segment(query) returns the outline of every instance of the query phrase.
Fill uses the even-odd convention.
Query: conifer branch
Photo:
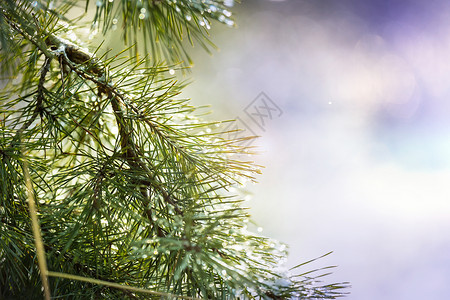
[[[101,61],[97,60],[94,55],[79,47],[71,43],[53,36],[49,35],[47,44],[52,47],[58,47],[60,57],[66,66],[67,65],[79,76],[96,84],[98,88],[98,96],[101,97],[105,92],[113,108],[119,130],[122,151],[124,156],[132,168],[143,170],[149,176],[149,180],[142,180],[141,184],[151,186],[162,194],[164,200],[173,206],[176,213],[183,216],[183,212],[178,205],[175,196],[169,194],[161,185],[157,183],[151,170],[141,159],[139,153],[141,152],[132,139],[132,127],[126,120],[123,109],[125,97],[122,93],[109,82],[105,82],[105,78],[109,78],[106,69]],[[143,205],[146,216],[153,224],[150,207],[151,203],[150,194],[143,188],[141,188],[141,194],[143,198]],[[88,63],[89,70],[94,74],[91,75],[85,71],[79,69],[78,65],[85,65]],[[164,236],[163,230],[155,224],[158,236]],[[97,207],[98,202],[94,202]]]
[[[335,292],[341,285],[313,286],[311,272],[289,277],[276,273],[277,260],[287,253],[275,241],[247,232],[245,224],[249,218],[239,199],[233,199],[227,190],[243,176],[252,177],[256,167],[248,162],[230,159],[230,155],[243,153],[244,149],[237,146],[238,141],[223,139],[212,125],[217,123],[198,123],[186,101],[176,99],[180,85],[158,73],[167,71],[168,67],[142,65],[150,61],[131,58],[118,65],[122,57],[117,55],[108,59],[81,47],[81,42],[70,42],[63,33],[76,25],[62,15],[78,1],[64,0],[61,7],[49,7],[38,1],[8,1],[0,3],[0,30],[2,46],[15,51],[9,56],[0,51],[0,60],[10,56],[27,68],[12,71],[13,76],[24,74],[22,83],[12,82],[0,94],[0,109],[5,115],[5,126],[0,127],[0,213],[7,212],[1,216],[0,228],[6,232],[0,237],[0,263],[6,262],[5,272],[0,267],[0,284],[9,286],[12,291],[7,298],[26,286],[35,289],[38,278],[29,272],[34,271],[30,246],[34,240],[27,228],[29,217],[24,210],[24,178],[19,169],[23,160],[30,162],[31,175],[39,198],[44,249],[57,259],[48,261],[51,270],[60,272],[43,272],[54,277],[50,284],[52,291],[70,293],[79,288],[75,297],[139,298],[140,288],[124,290],[122,284],[153,288],[155,295],[192,298],[197,296],[206,298],[285,299],[296,296],[306,299],[318,298],[333,299],[342,294]],[[230,14],[223,0],[150,0],[136,1],[116,0],[112,1],[98,1],[94,27],[102,23],[105,32],[117,21],[114,8],[122,9],[124,35],[136,38],[137,26],[143,29],[152,48],[151,56],[166,55],[169,61],[187,55],[180,41],[185,33],[192,40],[204,41],[210,18],[226,23]],[[20,141],[27,153],[19,157],[13,143],[19,135],[25,137]],[[288,280],[288,285],[281,286],[276,283],[280,278]],[[93,278],[85,278],[70,274],[86,275]]]
[[[46,43],[53,53],[47,51],[41,44],[19,28],[20,27],[14,25],[18,32],[40,49],[46,57],[46,62],[44,66],[38,90],[38,102],[35,113],[24,126],[22,131],[29,127],[41,109],[43,85],[45,79],[45,75],[48,71],[51,59],[56,55],[73,71],[83,78],[97,84],[99,97],[104,93],[106,93],[111,102],[116,118],[121,138],[121,147],[130,166],[144,170],[149,176],[152,172],[140,158],[138,154],[139,150],[131,138],[132,131],[127,124],[122,108],[125,97],[120,91],[113,87],[111,83],[104,81],[109,77],[102,62],[95,58],[95,56],[84,49],[68,41],[47,33]],[[182,211],[172,196],[159,185],[155,181],[153,176],[150,176],[150,180],[142,183],[150,184],[161,193],[164,199],[173,206],[175,210],[178,214],[183,215]],[[86,65],[90,68],[87,69],[94,74],[92,76],[84,70],[80,70],[78,65]],[[143,204],[148,206],[149,202]]]
[[[157,184],[151,170],[148,167],[140,158],[139,152],[141,152],[133,141],[132,136],[132,126],[126,120],[125,114],[123,110],[124,104],[126,97],[116,88],[111,83],[105,82],[104,79],[109,77],[101,63],[92,55],[84,51],[81,48],[70,45],[66,48],[70,50],[63,53],[67,65],[81,77],[94,83],[97,84],[99,98],[105,92],[110,101],[114,112],[119,130],[122,151],[130,166],[144,170],[150,177],[148,182],[142,183],[150,184],[163,195],[164,200],[173,205],[175,210],[178,214],[183,215],[182,211],[179,207],[174,196],[169,194],[164,188]],[[80,64],[84,64],[93,61],[92,70],[98,77],[90,75],[85,72],[80,70],[73,62]],[[138,110],[132,106],[133,110]],[[61,43],[61,40],[56,40]]]
[[[9,15],[7,11],[4,8],[0,11],[2,12],[2,16],[4,19],[9,25],[13,29],[27,40],[38,48],[44,53],[47,58],[51,59],[53,58],[53,54],[48,50],[42,42],[42,40],[34,34],[35,29],[40,29],[39,27],[35,28],[30,27],[28,24],[23,24],[25,23],[19,24],[14,21],[13,17]],[[22,29],[22,26],[26,27]]]

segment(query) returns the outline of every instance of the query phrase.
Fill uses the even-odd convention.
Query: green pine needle
[[[185,37],[208,48],[207,28],[212,20],[230,24],[230,14],[222,1],[177,0],[129,1],[97,1],[94,22],[105,35],[116,27],[128,42],[134,43],[143,34],[143,42],[150,50],[140,59],[136,53],[127,58],[128,48],[116,54],[106,50],[103,42],[90,53],[75,36],[82,28],[82,18],[67,18],[80,1],[8,1],[0,3],[0,57],[2,78],[0,98],[0,298],[33,298],[52,297],[77,299],[96,298],[115,299],[158,298],[165,297],[219,299],[283,299],[293,297],[305,299],[336,299],[348,284],[320,284],[319,279],[328,272],[327,268],[304,272],[297,276],[279,270],[279,262],[287,255],[286,246],[246,230],[250,217],[240,198],[229,191],[260,173],[259,165],[239,159],[253,150],[242,146],[240,139],[230,140],[226,122],[206,122],[201,120],[201,112],[180,96],[184,83],[177,82],[169,70],[182,67],[160,63],[164,59],[170,63],[189,60],[182,41]]]

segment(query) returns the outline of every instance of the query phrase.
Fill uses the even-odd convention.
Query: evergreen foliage
[[[239,198],[228,191],[259,171],[256,165],[239,159],[250,150],[240,146],[240,140],[228,140],[223,133],[223,122],[202,122],[197,110],[179,96],[181,86],[170,73],[171,66],[156,62],[164,59],[168,62],[189,61],[182,38],[208,47],[207,30],[213,20],[232,25],[226,1],[198,0],[90,1],[7,1],[0,2],[0,27],[2,88],[0,101],[0,299],[41,299],[49,294],[56,299],[120,299],[161,298],[248,299],[321,298],[332,299],[339,296],[345,284],[315,285],[321,273],[307,272],[298,276],[290,276],[276,271],[280,260],[287,255],[284,245],[247,231],[248,215]],[[134,56],[126,57],[127,50],[113,55],[99,47],[93,53],[80,46],[89,41],[80,41],[74,35],[84,26],[106,33],[113,29],[120,31],[125,42],[132,44]],[[82,18],[69,18],[70,11],[79,5],[96,8],[94,19],[85,24]],[[31,206],[35,201],[41,232],[33,235],[32,218],[36,215]],[[142,41],[147,57],[138,58],[136,44]],[[47,266],[40,263],[38,244],[41,240]]]

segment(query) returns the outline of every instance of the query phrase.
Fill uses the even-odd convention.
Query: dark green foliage
[[[103,53],[99,47],[94,54],[63,38],[80,25],[80,19],[70,20],[63,17],[78,1],[43,2],[37,1],[5,1],[0,4],[0,32],[3,87],[0,98],[0,298],[25,299],[42,299],[41,283],[38,266],[28,210],[23,168],[25,160],[30,169],[49,271],[82,276],[88,281],[72,280],[50,273],[50,287],[54,298],[87,299],[161,298],[162,296],[102,285],[88,280],[95,279],[175,295],[215,299],[248,298],[333,298],[340,295],[341,285],[318,286],[313,284],[315,276],[294,277],[277,273],[278,261],[286,255],[285,247],[274,241],[251,233],[246,230],[249,217],[240,199],[227,191],[253,176],[259,168],[238,158],[249,150],[239,146],[239,140],[226,140],[221,123],[204,123],[196,116],[197,110],[179,96],[181,85],[174,80],[165,64],[155,65],[152,56],[164,55],[171,62],[186,56],[181,43],[182,32],[201,42],[206,32],[200,22],[208,22],[206,18],[223,20],[223,1],[115,1],[98,3],[94,24],[100,22],[104,32],[108,32],[118,14],[122,16],[121,28],[125,38],[136,38],[135,31],[140,27],[147,33],[144,41],[151,49],[149,58],[126,57],[122,54]],[[189,14],[193,22],[185,21]],[[212,4],[218,11],[211,11]]]
[[[191,1],[163,0],[147,0],[139,1],[117,0],[112,1],[104,0],[97,0],[93,26],[96,29],[100,28],[104,33],[119,28],[123,28],[122,33],[125,43],[134,45],[137,55],[137,46],[143,39],[145,53],[151,53],[154,59],[164,58],[168,63],[183,61],[187,63],[193,63],[184,48],[183,38],[188,40],[191,45],[197,43],[207,50],[214,46],[208,38],[208,30],[211,25],[211,21],[215,20],[230,26],[234,25],[229,8],[225,5],[223,0],[197,0]],[[87,8],[90,1],[86,2]]]

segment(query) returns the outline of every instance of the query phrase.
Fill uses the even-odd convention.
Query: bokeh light
[[[336,264],[340,265],[328,280],[349,280],[353,287],[347,299],[387,300],[408,299],[447,299],[450,292],[450,237],[446,234],[450,227],[450,61],[450,2],[444,0],[416,1],[386,0],[382,1],[346,0],[307,1],[303,0],[268,1],[247,0],[233,7],[238,29],[232,30],[212,24],[212,34],[221,51],[208,58],[200,51],[194,55],[193,81],[184,94],[198,104],[212,103],[213,119],[241,118],[248,124],[252,124],[244,110],[260,92],[264,92],[284,111],[281,117],[270,120],[262,130],[252,127],[261,138],[255,143],[261,154],[254,159],[265,167],[258,184],[249,186],[253,219],[264,229],[263,233],[290,244],[290,255],[287,265],[292,266],[330,251],[335,253],[321,261],[317,265]]]

